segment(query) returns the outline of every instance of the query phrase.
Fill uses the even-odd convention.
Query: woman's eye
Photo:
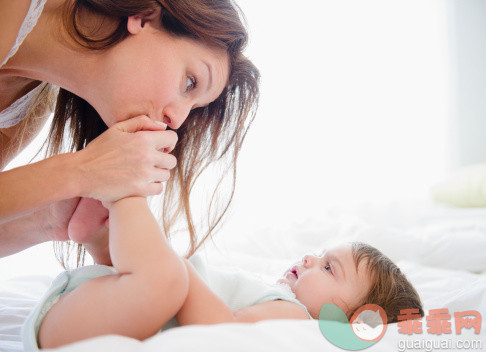
[[[193,77],[187,77],[186,80],[186,92],[196,88],[197,84],[197,82],[195,78]]]

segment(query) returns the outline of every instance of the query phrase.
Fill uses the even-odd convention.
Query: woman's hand
[[[49,241],[68,241],[68,224],[70,219],[78,204],[79,198],[72,198],[47,204],[31,212],[15,218],[15,219],[0,224],[0,258],[6,256],[10,255],[35,245]]]
[[[75,154],[76,165],[80,172],[81,192],[82,196],[96,199],[102,201],[112,202],[128,196],[146,196],[160,194],[163,189],[162,183],[168,180],[170,176],[170,170],[175,167],[177,162],[175,157],[169,153],[173,150],[177,141],[177,134],[173,131],[165,131],[165,127],[159,124],[145,116],[139,116],[114,125],[94,140],[84,149]]]

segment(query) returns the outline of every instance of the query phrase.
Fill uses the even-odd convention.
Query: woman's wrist
[[[134,203],[136,204],[143,205],[147,205],[147,202],[146,197],[138,196],[130,196],[111,202],[102,202],[103,206],[105,206],[108,210],[112,211],[116,208],[118,209],[133,205]]]
[[[51,203],[76,197],[80,194],[80,181],[77,177],[70,153],[57,155],[41,161],[16,168],[6,171],[0,173],[0,211],[0,223],[12,220],[17,217],[22,216]]]
[[[0,247],[0,258],[13,254],[35,245],[51,240],[52,237],[50,232],[44,230],[47,228],[42,224],[40,222],[39,216],[40,210],[38,210],[4,223],[0,224],[0,239],[2,244]]]
[[[57,155],[61,164],[65,166],[65,177],[66,187],[70,192],[72,197],[89,197],[90,182],[89,173],[87,176],[83,169],[82,158],[81,150],[77,152],[74,152]]]
[[[60,178],[63,185],[64,193],[63,199],[65,199],[84,196],[84,191],[86,188],[86,180],[81,173],[78,162],[80,162],[75,152],[71,153],[66,153],[57,155],[51,158],[58,164],[57,167],[59,171]]]

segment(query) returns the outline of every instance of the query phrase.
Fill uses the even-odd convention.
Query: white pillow
[[[477,164],[469,166],[460,169],[433,187],[431,191],[433,199],[438,202],[460,207],[482,207],[486,206],[486,164]]]

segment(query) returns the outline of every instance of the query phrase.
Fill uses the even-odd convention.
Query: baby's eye
[[[197,82],[195,78],[193,77],[187,77],[186,80],[186,92],[196,88],[197,84]]]
[[[326,270],[330,272],[332,275],[333,271],[332,273],[332,268],[328,262],[324,267],[325,269]]]

